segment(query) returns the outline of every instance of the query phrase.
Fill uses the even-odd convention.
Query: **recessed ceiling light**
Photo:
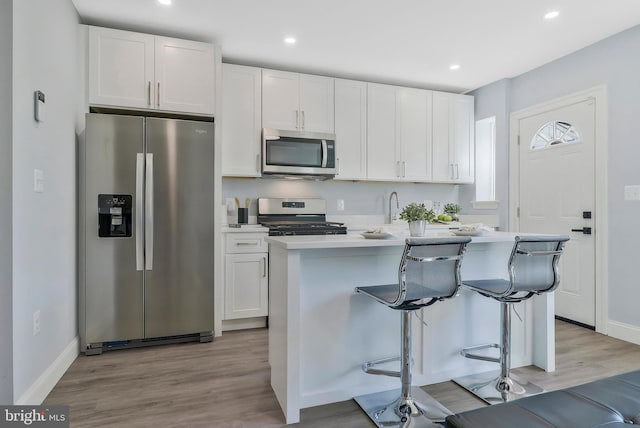
[[[160,4],[165,5],[171,5],[172,1],[173,0],[157,0]]]
[[[454,71],[460,69],[460,65],[458,64],[453,64],[449,67],[450,69],[450,70]]]
[[[284,40],[285,43],[290,44],[294,44],[296,43],[296,39],[293,37],[286,37]]]
[[[559,16],[559,12],[557,11],[553,11],[546,13],[544,16],[544,18],[549,20],[552,19],[553,19]]]

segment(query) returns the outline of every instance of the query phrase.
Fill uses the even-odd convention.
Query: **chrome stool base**
[[[378,427],[431,428],[442,428],[441,424],[447,416],[452,414],[449,410],[420,388],[413,386],[409,398],[402,397],[401,389],[397,389],[359,396],[354,398],[358,404]]]
[[[459,378],[453,379],[454,382],[467,390],[489,404],[497,404],[511,401],[528,396],[539,394],[546,391],[539,386],[522,379],[518,379],[517,375],[511,374],[505,378],[501,376],[501,370],[495,370],[493,371],[470,375]]]

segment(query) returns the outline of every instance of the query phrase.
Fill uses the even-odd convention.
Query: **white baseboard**
[[[612,337],[629,342],[640,345],[640,328],[637,326],[631,325],[624,323],[610,320],[607,324],[607,334]]]
[[[16,400],[15,405],[41,405],[44,400],[55,386],[79,354],[79,338],[76,336],[65,348],[59,356],[55,360],[38,378],[28,389],[23,395]]]
[[[229,331],[246,329],[263,328],[267,326],[266,317],[256,317],[252,318],[230,320],[222,320],[222,332]]]

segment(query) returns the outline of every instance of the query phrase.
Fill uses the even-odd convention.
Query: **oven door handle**
[[[321,166],[322,168],[326,168],[327,167],[327,163],[328,153],[327,144],[326,140],[322,140],[321,146],[322,148],[322,161]]]

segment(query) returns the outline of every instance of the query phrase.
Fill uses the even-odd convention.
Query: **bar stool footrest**
[[[472,352],[479,351],[489,349],[496,349],[500,350],[500,345],[495,343],[490,344],[486,344],[473,346],[464,348],[460,351],[460,355],[466,358],[478,360],[491,362],[500,363],[500,357],[494,357],[476,354]]]
[[[396,362],[401,360],[400,356],[392,357],[375,360],[369,361],[362,364],[362,370],[368,374],[389,376],[392,377],[400,377],[400,372],[398,371],[379,369],[374,368],[375,366],[392,362]]]
[[[546,391],[544,389],[517,376],[512,373],[506,378],[502,378],[500,369],[493,371],[470,375],[458,378],[451,379],[457,384],[489,404],[497,404],[511,401],[528,396],[536,395]]]
[[[391,390],[359,396],[354,398],[357,403],[376,425],[381,428],[396,427],[427,428],[441,428],[445,418],[452,414],[449,410],[419,387],[412,386],[409,399],[402,397],[401,389]]]

